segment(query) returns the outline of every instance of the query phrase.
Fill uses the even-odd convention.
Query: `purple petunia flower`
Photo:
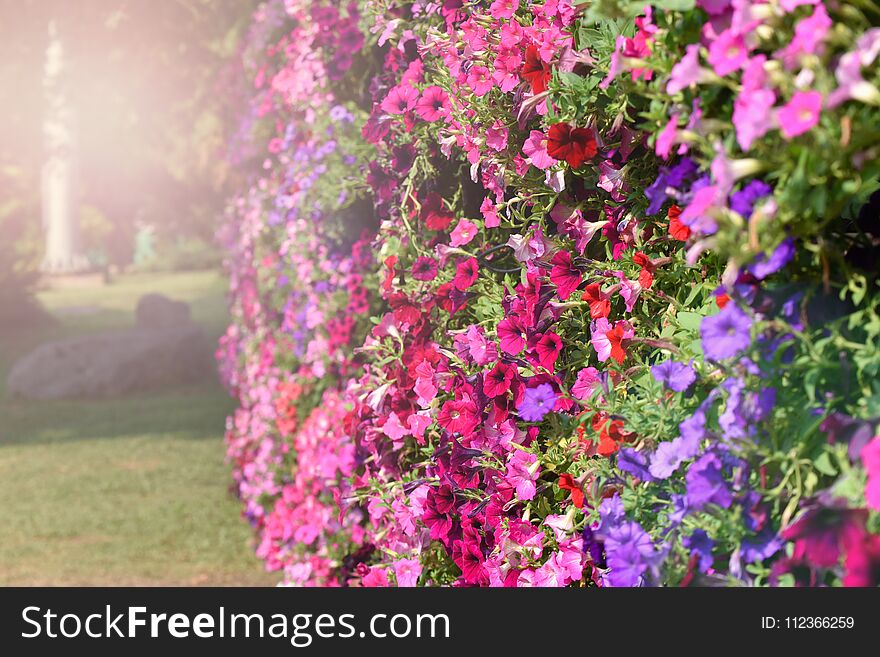
[[[687,501],[688,507],[694,510],[699,510],[708,504],[715,504],[724,508],[728,508],[732,502],[733,496],[723,476],[722,463],[718,455],[712,452],[707,452],[690,466],[686,474],[687,494]]]
[[[706,420],[705,411],[702,405],[688,418],[681,422],[679,426],[680,436],[687,439],[698,443],[704,439],[708,434],[706,427]]]
[[[517,410],[521,418],[526,421],[538,422],[542,420],[546,414],[552,411],[557,401],[557,395],[552,386],[548,383],[543,383],[533,388],[526,388],[522,402],[517,406]]]
[[[673,440],[661,443],[652,456],[649,472],[658,479],[666,479],[686,460],[693,458],[699,452],[700,444],[700,439],[694,439],[694,435],[686,438],[681,436]]]
[[[771,557],[775,554],[784,546],[785,542],[770,529],[766,528],[752,539],[743,539],[741,543],[741,555],[744,562],[748,564],[763,561]]]
[[[751,318],[733,303],[728,303],[718,314],[706,317],[702,320],[700,328],[703,351],[707,357],[713,360],[722,360],[736,356],[751,345],[750,331],[752,324]]]
[[[763,280],[769,276],[779,271],[791,261],[795,254],[795,246],[793,238],[787,238],[777,246],[768,258],[762,254],[757,257],[752,265],[750,265],[749,270],[758,280]]]
[[[729,205],[731,209],[747,219],[750,217],[753,212],[754,205],[758,200],[771,194],[773,189],[766,183],[759,180],[752,180],[740,190],[731,194]]]
[[[686,390],[696,379],[696,374],[690,365],[688,365],[670,360],[651,367],[651,372],[655,380],[662,383],[672,390],[678,392]]]
[[[692,554],[695,553],[699,556],[698,565],[700,571],[705,572],[712,566],[714,559],[712,553],[715,544],[705,531],[701,529],[696,529],[691,535],[683,538],[682,543]]]
[[[662,169],[658,176],[652,184],[645,188],[645,194],[649,201],[649,205],[646,211],[647,216],[653,215],[660,211],[667,198],[668,176]]]
[[[632,448],[626,447],[618,450],[617,463],[618,470],[629,473],[642,481],[655,481],[648,469],[648,463],[646,455]]]

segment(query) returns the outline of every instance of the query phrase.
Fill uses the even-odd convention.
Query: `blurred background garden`
[[[212,348],[228,322],[220,252],[213,242],[231,180],[222,148],[235,128],[223,109],[239,83],[228,64],[236,54],[240,35],[255,4],[249,0],[165,0],[157,2],[114,0],[1,0],[0,9],[0,379],[0,585],[69,584],[142,585],[159,584],[207,585],[272,583],[253,554],[249,530],[230,491],[231,479],[223,458],[224,421],[233,406],[214,374],[133,390],[105,377],[99,395],[73,390],[50,399],[34,399],[7,389],[13,365],[44,344],[87,344],[81,340],[108,339],[125,345],[129,335],[149,335],[149,349],[164,349],[168,339],[140,328],[135,309],[146,294],[188,304],[186,328],[171,328],[169,335],[196,336],[202,349]]]

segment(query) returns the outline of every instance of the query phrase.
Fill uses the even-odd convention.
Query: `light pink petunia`
[[[669,158],[670,152],[675,143],[678,132],[677,130],[679,114],[675,112],[666,125],[657,137],[655,144],[655,153],[664,160]]]
[[[547,151],[547,147],[548,141],[546,136],[543,132],[536,130],[532,130],[529,137],[523,145],[523,152],[527,157],[529,162],[537,168],[544,170],[556,164],[557,160],[549,155]]]
[[[692,44],[687,46],[684,57],[677,63],[673,67],[666,88],[667,94],[673,95],[689,87],[706,81],[710,75],[709,71],[700,66],[699,59],[700,44]]]
[[[744,151],[749,150],[754,142],[765,134],[773,127],[774,121],[773,109],[776,99],[774,92],[769,89],[756,89],[754,90],[741,92],[734,104],[732,119],[736,132],[737,140],[740,146]]]
[[[422,566],[418,559],[401,559],[393,563],[393,565],[398,587],[415,587],[422,571]]]

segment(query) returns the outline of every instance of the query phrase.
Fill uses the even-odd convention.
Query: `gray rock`
[[[201,328],[191,324],[183,327],[164,329],[138,329],[72,338],[40,346],[15,364],[7,380],[7,389],[12,396],[35,400],[71,398],[100,398],[158,389],[179,384],[199,382],[217,376],[211,342]]]
[[[141,297],[138,302],[135,313],[135,320],[138,327],[146,329],[160,329],[183,326],[191,323],[190,307],[187,303],[170,299],[160,294],[148,294]]]

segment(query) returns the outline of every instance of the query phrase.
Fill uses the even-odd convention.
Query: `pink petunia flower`
[[[748,62],[748,49],[742,34],[736,33],[731,29],[727,29],[718,35],[709,47],[708,61],[712,66],[714,71],[718,76],[723,77],[743,67]]]
[[[476,96],[481,97],[488,93],[492,89],[495,84],[493,79],[488,69],[482,66],[473,66],[468,73],[466,80],[468,85],[473,91]]]
[[[397,581],[398,587],[415,587],[422,571],[421,563],[416,559],[400,559],[393,564],[395,574]]]
[[[875,510],[880,511],[880,436],[876,437],[863,448],[861,452],[861,458],[865,469],[867,473],[867,482],[865,490],[865,494],[867,506]]]
[[[523,145],[523,152],[527,157],[529,162],[537,168],[544,170],[556,164],[557,160],[549,155],[547,151],[548,142],[548,138],[543,132],[536,130],[532,130],[529,137]]]
[[[578,373],[575,383],[571,387],[571,395],[582,400],[589,399],[593,392],[600,385],[598,370],[594,367],[587,367],[581,369]]]
[[[494,342],[489,341],[486,337],[482,327],[471,325],[465,334],[465,338],[470,357],[480,366],[485,366],[492,362],[497,361],[498,356]]]
[[[538,477],[538,463],[537,456],[531,453],[520,450],[514,450],[508,461],[505,479],[516,491],[519,499],[525,501],[533,499],[536,492],[535,482]]]
[[[807,132],[818,124],[822,105],[822,93],[817,91],[795,93],[790,101],[776,112],[776,117],[784,137],[789,140]]]
[[[500,226],[500,219],[498,215],[498,211],[496,206],[488,196],[482,203],[480,209],[483,216],[486,228],[494,228]]]
[[[506,148],[508,140],[508,130],[503,121],[499,119],[494,122],[486,131],[486,144],[496,152],[500,152]]]
[[[503,92],[508,93],[517,87],[520,82],[520,73],[522,66],[522,58],[517,52],[513,51],[498,56],[493,63],[494,69],[492,76],[495,82]]]
[[[389,114],[397,115],[401,115],[411,110],[415,107],[419,97],[418,91],[408,84],[393,87],[388,93],[386,97],[381,104],[381,109]]]
[[[655,144],[655,153],[660,157],[664,159],[668,159],[672,148],[675,143],[678,132],[677,127],[678,125],[679,113],[674,113],[666,125],[657,137]]]
[[[752,144],[770,130],[774,122],[773,107],[776,101],[775,93],[771,89],[760,88],[752,90],[743,90],[735,100],[732,121],[736,131],[737,141],[742,149],[746,151],[750,149]]]
[[[460,220],[451,234],[450,244],[454,247],[460,247],[466,245],[472,241],[478,232],[477,226],[473,223],[466,219]]]
[[[424,120],[430,122],[434,122],[449,116],[451,107],[448,95],[443,89],[437,86],[430,86],[423,90],[422,94],[415,106],[415,113]]]
[[[519,6],[521,0],[494,0],[490,6],[490,15],[496,19],[508,19],[512,18]]]
[[[685,54],[680,61],[673,66],[666,88],[667,93],[672,95],[692,86],[707,81],[710,75],[709,71],[700,66],[699,59],[699,54],[700,44],[691,44],[686,47]]]
[[[818,4],[810,16],[798,22],[795,28],[795,35],[786,47],[776,54],[777,59],[781,59],[787,69],[792,70],[796,68],[801,58],[806,55],[821,54],[822,44],[832,25],[832,22],[823,4]]]

